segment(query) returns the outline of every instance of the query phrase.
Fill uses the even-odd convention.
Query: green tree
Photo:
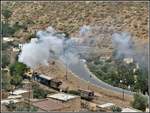
[[[143,69],[139,69],[136,73],[137,77],[137,80],[134,88],[135,88],[136,91],[140,89],[143,94],[145,94],[147,92],[148,94],[148,69],[144,68],[141,68]]]
[[[10,68],[10,73],[12,76],[17,75],[18,75],[22,76],[26,70],[27,69],[26,65],[17,61],[16,63],[12,64],[11,64],[9,68]]]
[[[21,85],[23,78],[22,80],[22,76],[21,76],[17,74],[18,75],[13,75],[11,80],[11,84],[15,86],[16,87]]]
[[[144,111],[145,111],[148,104],[148,100],[147,97],[139,93],[135,93],[137,94],[134,94],[134,99],[132,103],[131,103],[133,107],[133,108],[138,109]]]

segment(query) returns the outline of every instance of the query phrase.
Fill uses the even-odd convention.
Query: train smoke
[[[29,67],[31,68],[35,68],[37,66],[41,64],[46,65],[48,65],[48,61],[52,58],[56,58],[59,59],[65,63],[74,63],[78,61],[80,56],[79,53],[83,53],[83,51],[86,51],[86,48],[81,46],[81,40],[80,40],[76,38],[70,38],[65,36],[65,34],[60,34],[55,31],[52,27],[48,27],[45,31],[38,31],[36,35],[38,37],[36,38],[31,39],[30,43],[27,43],[23,45],[21,53],[19,55],[19,62],[21,62],[25,64]]]
[[[123,58],[133,58],[134,62],[135,60],[143,69],[143,67],[146,68],[148,67],[148,44],[140,45],[142,44],[135,45],[135,44],[132,39],[130,34],[125,32],[120,32],[122,33],[114,33],[112,36],[112,42],[114,49],[116,53],[115,52],[115,57],[116,59]]]

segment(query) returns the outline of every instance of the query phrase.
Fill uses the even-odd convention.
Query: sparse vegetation
[[[112,106],[111,110],[112,108],[112,112],[121,112],[123,110],[119,107],[114,105],[115,106]]]
[[[139,93],[135,93],[137,94],[134,94],[134,101],[130,104],[132,104],[133,108],[138,109],[144,111],[145,111],[148,104],[148,99],[143,95]]]
[[[11,16],[12,14],[11,10],[7,9],[3,9],[2,12],[2,14],[7,21]]]
[[[46,97],[48,93],[49,92],[39,87],[39,85],[35,84],[32,86],[33,92],[33,98],[41,99],[46,98]]]

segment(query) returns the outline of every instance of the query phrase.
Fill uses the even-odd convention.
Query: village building
[[[16,95],[15,96],[21,95],[24,99],[28,99],[31,98],[29,99],[33,98],[33,95],[32,90],[21,89],[17,89],[9,93],[12,95]]]
[[[64,103],[62,104],[66,105],[70,107],[65,110],[66,111],[71,111],[76,112],[80,111],[81,107],[81,100],[80,96],[73,95],[69,94],[61,93],[56,93],[58,94],[48,95],[47,97],[53,100],[54,100],[59,103]]]
[[[106,104],[98,105],[97,106],[97,107],[99,111],[108,112],[112,112],[111,107],[112,109],[112,106],[116,105],[112,103],[104,103]]]

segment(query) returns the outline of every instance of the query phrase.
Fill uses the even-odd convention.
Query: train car
[[[81,97],[82,98],[88,100],[92,100],[94,97],[94,91],[81,89],[78,89],[79,94]]]
[[[55,89],[59,89],[59,86],[62,85],[62,82],[56,79],[51,79],[50,83],[50,87],[54,88]]]
[[[46,76],[42,74],[38,75],[39,74],[34,74],[33,76],[33,80],[37,81],[45,85],[49,86],[52,78],[48,76]]]
[[[34,73],[33,76],[33,80],[34,80],[43,84],[47,86],[52,88],[57,89],[59,90],[59,86],[62,85],[62,82],[58,80],[48,76],[42,74]]]

